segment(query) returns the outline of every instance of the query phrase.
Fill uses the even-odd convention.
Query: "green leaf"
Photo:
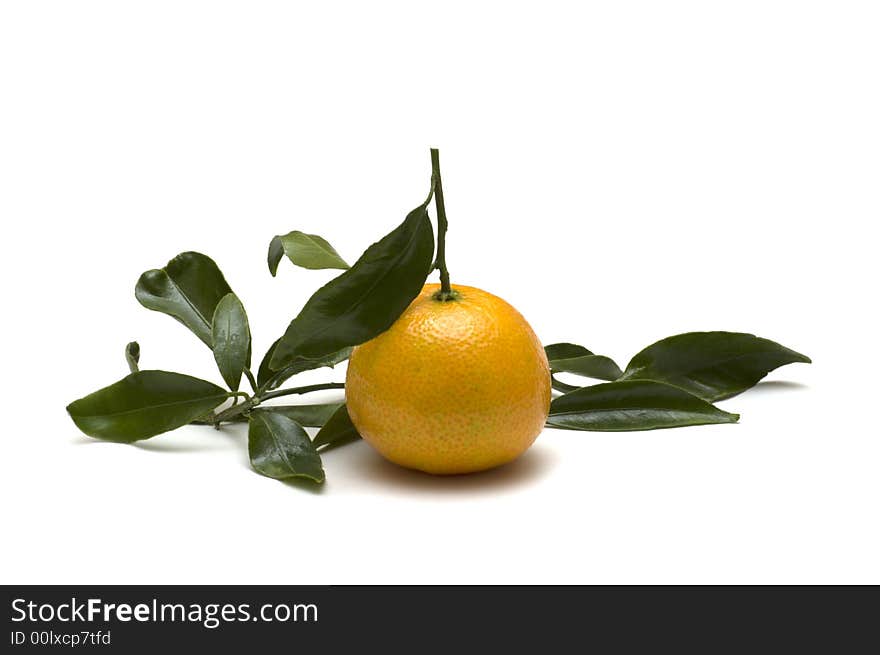
[[[275,236],[270,242],[267,257],[267,262],[270,273],[274,278],[277,273],[277,269],[282,257],[284,256],[284,250],[283,243],[280,236]]]
[[[602,380],[613,381],[621,376],[622,372],[616,363],[608,357],[594,354],[583,346],[569,343],[557,343],[548,345],[545,349],[552,373],[570,373]],[[567,387],[576,388],[561,382],[557,380],[558,390],[563,390]]]
[[[272,358],[280,340],[280,337],[271,345],[265,354],[260,364],[257,375],[258,386],[262,388],[276,373],[268,366]]]
[[[292,420],[305,427],[322,427],[342,405],[342,403],[328,403],[328,404],[294,405],[266,406],[265,409],[284,416]]]
[[[809,358],[777,343],[751,334],[728,332],[693,332],[666,338],[644,349],[631,360],[621,379],[648,379],[662,381],[682,388],[706,400],[715,401],[731,397],[753,386],[771,371],[781,366],[796,362],[811,363]]]
[[[545,351],[548,361],[594,355],[591,351],[584,347],[579,345],[568,343],[556,343],[545,346]]]
[[[144,307],[170,315],[185,325],[208,346],[212,348],[212,319],[217,305],[224,296],[232,291],[215,262],[205,255],[195,252],[184,252],[173,259],[162,269],[156,269],[145,272],[137,282],[135,293],[137,299]]]
[[[550,360],[550,366],[552,373],[571,373],[593,378],[609,381],[617,380],[623,373],[616,363],[606,356],[594,355],[584,355],[586,356]]]
[[[371,245],[351,268],[315,292],[278,342],[269,366],[276,372],[288,366],[300,357],[315,359],[367,341],[388,329],[419,293],[432,267],[434,243],[433,234],[425,204],[411,211],[399,226],[375,244]]]
[[[578,389],[552,400],[547,426],[566,429],[596,431],[631,431],[708,424],[737,422],[739,416],[721,410],[682,389],[659,382],[645,380],[604,383]]]
[[[344,348],[338,351],[316,359],[300,358],[295,359],[292,363],[280,372],[270,369],[269,364],[280,339],[274,342],[262,360],[258,372],[258,386],[263,386],[274,377],[274,381],[270,389],[276,388],[292,376],[305,371],[323,367],[334,368],[335,365],[348,359],[352,351],[351,347]]]
[[[227,293],[216,306],[212,321],[212,336],[214,357],[223,378],[232,391],[238,391],[242,374],[250,366],[251,350],[251,336],[247,317],[243,305],[234,293]]]
[[[148,438],[184,425],[207,414],[223,403],[230,395],[224,389],[207,381],[177,373],[155,370],[147,370],[133,373],[117,382],[69,404],[67,410],[77,427],[87,435],[104,440],[127,443]]]
[[[125,355],[128,366],[131,373],[136,373],[139,369],[140,345],[134,341],[127,344],[125,350]]]
[[[559,380],[553,375],[551,373],[551,384],[553,389],[559,392],[564,393],[568,393],[577,389],[581,388],[580,386],[572,385],[563,382]]]
[[[248,450],[252,467],[260,474],[277,479],[286,479],[296,477],[303,477],[319,483],[325,479],[320,457],[304,429],[295,421],[270,409],[259,409],[249,413]]]
[[[352,422],[348,413],[346,405],[342,404],[335,412],[316,435],[313,441],[314,446],[326,450],[359,439],[360,436]]]
[[[281,257],[285,254],[295,265],[309,269],[338,269],[347,270],[349,266],[326,240],[319,236],[308,234],[298,231],[292,231],[287,234],[274,237],[270,243],[268,254],[268,264],[271,275],[275,276]]]

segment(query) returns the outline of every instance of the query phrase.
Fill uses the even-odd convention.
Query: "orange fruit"
[[[360,435],[386,458],[402,466],[437,474],[453,474],[480,471],[507,463],[520,455],[532,444],[545,425],[551,397],[550,367],[541,344],[524,317],[505,301],[478,288],[456,285],[457,298],[443,302],[432,297],[440,285],[428,284],[388,331],[354,349],[347,368],[346,401],[350,416]]]

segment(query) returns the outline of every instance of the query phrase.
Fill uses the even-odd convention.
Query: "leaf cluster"
[[[211,425],[217,428],[224,423],[248,423],[248,450],[252,466],[259,474],[278,479],[301,477],[320,483],[325,479],[319,452],[359,438],[343,403],[279,406],[262,403],[283,396],[345,387],[337,382],[280,389],[286,381],[302,372],[335,365],[348,359],[353,347],[376,336],[388,328],[418,294],[433,266],[434,236],[427,210],[428,200],[408,214],[398,226],[368,248],[351,267],[324,238],[295,231],[271,239],[267,264],[273,277],[284,255],[297,266],[310,269],[342,269],[342,273],[315,292],[261,359],[256,375],[252,372],[252,336],[245,308],[212,258],[197,252],[182,252],[162,268],[143,272],[135,286],[135,297],[146,308],[175,318],[211,350],[226,389],[212,382],[176,372],[140,369],[141,350],[137,341],[127,344],[124,352],[130,375],[69,404],[67,410],[79,430],[96,439],[126,443],[147,439],[188,424]],[[305,427],[322,428],[312,440]],[[250,391],[240,390],[243,377],[249,382]]]
[[[610,358],[594,354],[582,346],[566,343],[549,344],[545,349],[551,369],[553,388],[563,394],[552,401],[547,426],[556,428],[597,431],[629,431],[719,423],[738,422],[739,415],[721,410],[711,403],[734,396],[754,386],[771,371],[781,366],[796,362],[811,363],[809,358],[778,343],[746,333],[716,331],[686,333],[662,339],[642,350],[631,359],[624,371]],[[556,378],[558,373],[570,373],[607,382],[598,384],[579,386],[566,384]]]
[[[66,409],[77,427],[92,438],[129,444],[191,424],[219,427],[225,423],[248,423],[248,453],[254,471],[275,479],[302,478],[319,483],[325,479],[320,452],[360,438],[343,402],[280,406],[264,403],[279,397],[345,387],[340,381],[284,388],[285,382],[306,371],[334,366],[348,359],[354,347],[379,335],[393,324],[421,290],[432,269],[441,271],[442,300],[454,298],[445,266],[445,217],[437,151],[432,149],[432,179],[430,195],[396,227],[372,245],[350,266],[326,239],[295,230],[271,239],[266,262],[273,277],[284,258],[305,269],[334,269],[343,271],[315,292],[261,358],[255,374],[252,370],[252,338],[246,308],[212,258],[197,252],[182,252],[161,268],[142,273],[135,287],[135,297],[145,308],[173,317],[212,351],[223,386],[178,372],[141,369],[141,349],[137,342],[127,343],[124,352],[129,374],[118,381],[70,403]],[[749,334],[726,332],[695,332],[666,338],[640,351],[623,370],[612,359],[572,343],[556,343],[545,347],[557,396],[551,403],[547,426],[573,430],[624,431],[736,422],[738,417],[711,404],[751,388],[771,370],[792,362],[810,362],[809,358],[772,341]],[[598,384],[570,385],[557,378],[562,373],[602,381]],[[438,215],[438,249],[427,208],[433,197]],[[313,439],[304,428],[320,428]],[[250,390],[241,389],[244,378]]]

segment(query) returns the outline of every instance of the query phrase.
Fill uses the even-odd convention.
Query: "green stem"
[[[263,401],[274,398],[288,395],[309,393],[311,392],[330,389],[344,389],[344,383],[322,383],[306,386],[275,391],[267,392],[260,395],[256,395],[237,405],[234,405],[212,417],[212,423],[216,429],[221,422],[234,420],[238,417],[248,412]]]
[[[260,396],[260,401],[267,400],[273,398],[296,394],[303,394],[316,391],[334,389],[345,389],[345,383],[337,383],[323,383],[300,387],[269,392]]]
[[[206,426],[216,426],[216,423],[214,419],[204,418],[199,418],[201,419],[196,419],[190,422],[189,425]],[[248,420],[240,415],[226,419],[227,422],[245,422]]]
[[[262,387],[257,390],[257,395],[263,394],[267,391],[271,391],[284,382],[288,369],[283,369],[275,373]]]
[[[433,147],[430,151],[432,168],[432,186],[434,193],[435,206],[437,213],[438,228],[437,253],[434,268],[439,269],[441,288],[434,297],[439,300],[446,301],[454,298],[455,294],[451,287],[449,274],[446,264],[445,238],[448,227],[439,162],[439,150]]]
[[[245,368],[244,373],[247,378],[252,390],[255,394],[258,393],[258,386],[255,378],[253,374],[249,368]]]
[[[259,402],[258,397],[255,396],[250,399],[238,405],[234,405],[215,415],[212,420],[214,427],[219,429],[219,424],[224,421],[228,421],[243,414],[251,409]]]

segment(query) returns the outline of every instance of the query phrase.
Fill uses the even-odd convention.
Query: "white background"
[[[0,13],[0,206],[3,234],[3,420],[0,581],[4,583],[880,583],[880,447],[877,423],[877,224],[880,207],[880,20],[876,3],[836,2],[462,2],[195,3],[177,2],[4,2]],[[133,446],[100,443],[81,436],[63,411],[66,403],[124,376],[123,344],[140,340],[143,367],[179,370],[220,382],[210,352],[173,319],[140,308],[132,294],[137,276],[192,248],[214,257],[248,309],[258,357],[330,273],[303,271],[283,262],[277,280],[266,272],[265,250],[272,235],[296,229],[325,234],[350,261],[424,198],[429,180],[428,146],[440,146],[450,222],[449,265],[454,281],[482,287],[510,301],[527,317],[543,341],[572,340],[625,363],[634,352],[663,336],[699,329],[750,330],[810,355],[816,363],[780,368],[755,390],[721,404],[742,414],[741,424],[622,434],[545,431],[525,457],[506,468],[470,477],[436,478],[395,468],[361,442],[326,455],[327,483],[318,492],[260,477],[248,469],[244,429],[185,428]],[[307,380],[342,380],[343,370],[322,370]]]

